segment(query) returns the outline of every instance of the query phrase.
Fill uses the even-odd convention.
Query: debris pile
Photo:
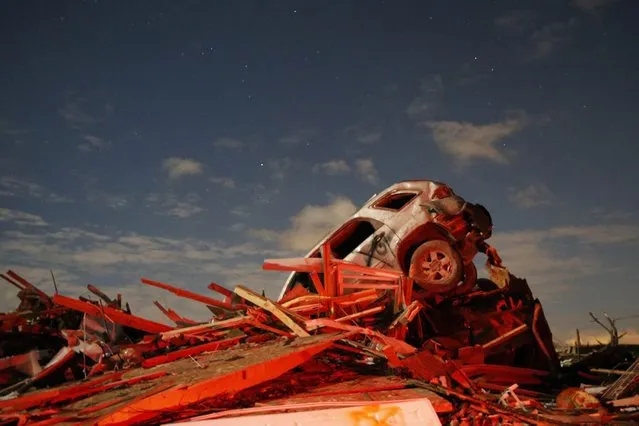
[[[104,425],[159,424],[182,421],[224,425],[242,415],[241,424],[264,424],[266,418],[291,423],[287,413],[295,412],[298,420],[322,417],[334,425],[347,418],[353,424],[395,424],[390,420],[401,417],[406,424],[458,424],[565,424],[604,423],[633,416],[623,411],[638,406],[639,363],[635,363],[609,386],[570,388],[556,393],[586,376],[573,367],[572,374],[562,372],[541,304],[533,296],[525,280],[510,275],[504,286],[485,279],[463,294],[425,299],[413,290],[413,280],[397,270],[371,268],[332,258],[326,244],[319,258],[266,260],[263,269],[307,273],[313,286],[295,285],[277,303],[241,285],[231,290],[214,283],[207,287],[219,297],[206,296],[143,278],[142,284],[154,286],[206,305],[212,312],[211,322],[199,323],[155,302],[159,309],[176,325],[172,327],[136,316],[119,295],[114,300],[92,285],[88,287],[97,300],[45,294],[13,271],[0,276],[20,289],[20,304],[15,312],[0,315],[0,425],[89,424]],[[586,375],[591,382],[603,377],[590,372]]]

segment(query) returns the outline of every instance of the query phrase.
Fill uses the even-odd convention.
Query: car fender
[[[398,265],[401,270],[407,273],[410,265],[410,258],[415,249],[424,242],[431,240],[443,240],[447,241],[451,244],[455,244],[455,240],[451,233],[443,227],[433,222],[428,222],[419,226],[403,237],[399,243],[397,249],[397,255]]]

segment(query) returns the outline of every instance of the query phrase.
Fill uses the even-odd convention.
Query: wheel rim
[[[427,253],[421,264],[421,270],[422,268],[424,278],[430,282],[436,284],[444,283],[449,280],[453,273],[453,263],[451,257],[445,252],[438,250],[434,250]]]

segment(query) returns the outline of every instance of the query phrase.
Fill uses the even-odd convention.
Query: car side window
[[[375,208],[387,209],[396,211],[400,210],[417,197],[418,193],[412,192],[394,192],[396,193],[391,193],[385,196],[380,200],[376,202],[373,206]]]

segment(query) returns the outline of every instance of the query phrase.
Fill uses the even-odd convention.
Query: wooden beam
[[[302,337],[310,336],[311,335],[307,332],[295,322],[285,313],[285,309],[279,305],[243,286],[237,286],[234,291],[239,296],[261,308],[270,312],[292,331],[295,335]]]
[[[324,277],[324,288],[327,296],[334,297],[338,295],[338,290],[334,275],[334,269],[331,263],[332,254],[331,253],[331,248],[329,244],[325,243],[321,248],[323,279]]]
[[[297,272],[321,272],[322,264],[322,260],[318,258],[287,258],[285,259],[266,259],[263,263],[263,269],[266,270],[282,271]]]

